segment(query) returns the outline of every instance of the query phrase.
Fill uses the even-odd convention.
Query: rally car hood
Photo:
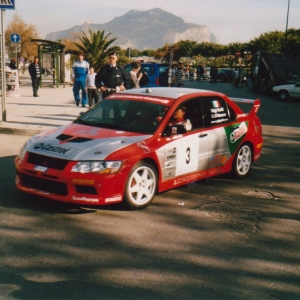
[[[150,137],[149,135],[103,128],[94,127],[72,123],[72,124],[38,135],[29,140],[27,144],[27,150],[33,153],[69,160],[103,160],[110,154],[123,148],[139,142]]]

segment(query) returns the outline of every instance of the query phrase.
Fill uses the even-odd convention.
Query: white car
[[[300,83],[296,83],[298,84],[291,84],[275,86],[272,88],[272,92],[276,93],[278,94],[280,99],[282,100],[286,100],[290,98],[300,99]]]

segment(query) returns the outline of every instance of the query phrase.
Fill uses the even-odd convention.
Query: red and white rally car
[[[131,90],[113,94],[69,125],[34,136],[27,141],[16,158],[15,163],[17,172],[16,185],[19,190],[59,201],[95,205],[104,205],[123,201],[132,209],[143,208],[150,204],[156,193],[184,185],[205,178],[232,171],[237,177],[244,177],[249,171],[251,164],[259,159],[263,143],[261,124],[257,115],[261,100],[230,99],[221,93],[203,90],[180,88],[132,89]],[[173,125],[170,122],[174,113],[178,108],[185,108],[185,117],[193,126],[188,132],[184,124]],[[249,113],[244,113],[233,101],[252,103],[253,107]]]

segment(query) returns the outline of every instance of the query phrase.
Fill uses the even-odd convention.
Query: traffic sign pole
[[[7,0],[5,1],[1,1],[0,7],[1,11],[1,51],[1,73],[2,85],[1,89],[2,105],[2,121],[6,121],[6,84],[5,63],[5,33],[4,22],[5,10],[8,9],[15,9],[15,0]]]
[[[15,33],[12,33],[10,37],[11,42],[15,44],[16,59],[17,67],[19,66],[18,59],[17,50],[18,46],[17,43],[19,43],[21,39],[19,34]]]
[[[2,85],[1,90],[2,102],[2,121],[5,121],[6,123],[6,83],[5,64],[5,35],[4,20],[5,10],[3,9],[1,9],[1,25],[2,29],[1,46],[2,53],[1,54],[1,65]]]

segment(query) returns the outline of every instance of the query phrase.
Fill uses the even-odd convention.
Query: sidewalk
[[[52,76],[43,76],[43,87],[38,90],[39,97],[33,97],[33,95],[30,77],[28,71],[24,74],[19,74],[21,83],[19,87],[19,98],[7,92],[6,101],[6,122],[2,121],[2,108],[1,106],[0,125],[0,133],[10,134],[27,135],[31,136],[47,130],[68,124],[77,118],[81,112],[85,112],[88,108],[79,107],[75,106],[75,102],[73,96],[72,86],[66,83],[65,88],[61,85],[58,89],[52,86]],[[220,92],[233,97],[247,97],[254,98],[253,93],[246,89],[234,89],[230,83],[221,83],[213,84],[208,81],[200,82],[196,81],[184,80],[185,87],[212,90]]]
[[[19,87],[19,91],[16,94],[7,92],[6,97],[6,122],[2,121],[2,107],[1,105],[0,128],[0,133],[24,135],[34,135],[47,130],[68,124],[74,120],[82,112],[86,111],[88,107],[84,108],[80,106],[76,107],[74,101],[72,87],[70,84],[66,84],[64,89],[62,85],[58,88],[53,87],[52,82],[52,77],[43,77],[43,87],[38,90],[39,97],[33,97],[33,95],[30,77],[28,71],[24,74],[19,74],[21,83]]]

